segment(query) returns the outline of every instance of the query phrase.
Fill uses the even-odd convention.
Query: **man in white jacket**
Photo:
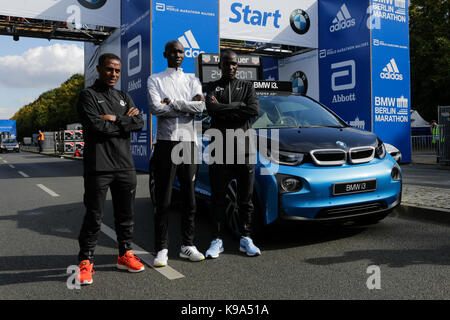
[[[150,165],[150,169],[154,175],[155,189],[154,218],[155,228],[155,249],[157,254],[153,265],[157,267],[167,266],[168,256],[168,216],[171,202],[172,188],[175,177],[179,179],[184,210],[181,225],[182,242],[180,257],[195,261],[205,260],[203,254],[198,251],[194,245],[196,203],[194,190],[195,178],[198,167],[194,158],[198,154],[196,143],[196,133],[194,129],[194,116],[202,113],[205,108],[205,104],[200,81],[192,75],[185,74],[180,67],[184,59],[184,46],[178,41],[169,41],[165,47],[164,56],[167,60],[168,68],[164,71],[150,76],[147,83],[150,108],[151,113],[157,116],[156,142]],[[181,164],[172,157],[173,153],[179,156],[179,152],[173,152],[174,148],[189,153],[181,155],[184,159]]]

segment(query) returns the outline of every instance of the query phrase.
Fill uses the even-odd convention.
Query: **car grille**
[[[379,211],[387,208],[385,202],[374,202],[370,203],[357,205],[346,206],[331,208],[321,210],[316,216],[315,219],[334,218],[357,215],[362,214]]]
[[[329,166],[342,165],[346,163],[347,159],[347,154],[344,150],[338,149],[322,149],[320,150],[312,150],[310,153],[313,160],[317,165],[324,166]]]
[[[366,146],[364,147],[358,147],[352,148],[347,152],[341,149],[322,149],[312,150],[310,153],[313,163],[320,166],[337,166],[342,165],[348,162],[352,164],[358,164],[365,163],[369,162],[373,160],[375,155],[375,148],[371,146]]]
[[[349,150],[349,159],[351,163],[356,164],[369,162],[374,159],[375,152],[375,148],[373,147],[356,147],[358,148],[353,148]]]

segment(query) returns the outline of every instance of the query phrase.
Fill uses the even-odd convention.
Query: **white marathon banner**
[[[220,38],[242,40],[258,42],[280,44],[314,48],[318,48],[318,5],[317,0],[303,0],[299,1],[285,0],[220,0]]]
[[[84,24],[120,28],[120,0],[26,0],[0,0],[0,15],[34,19],[38,19],[67,22],[73,24],[79,28]]]

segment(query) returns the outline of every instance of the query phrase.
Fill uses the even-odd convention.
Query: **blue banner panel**
[[[367,13],[369,6],[369,1],[353,0],[342,1],[328,0],[321,0],[319,4],[319,46],[320,102],[330,108],[349,124],[358,128],[371,131],[371,117],[370,52],[370,27]]]
[[[262,57],[263,75],[263,79],[265,80],[278,81],[279,79],[279,73],[278,60],[277,58],[267,57]]]
[[[411,161],[410,95],[410,70],[409,47],[408,6],[405,0],[372,0],[371,13],[375,26],[372,30],[372,41],[371,45],[372,59],[372,81],[373,131],[385,142],[392,144],[402,152],[402,161],[409,162]]]
[[[8,132],[11,136],[11,137],[15,137],[17,136],[16,125],[16,120],[0,120],[0,134],[4,132]]]
[[[145,124],[141,132],[133,132],[131,138],[132,152],[137,170],[147,171],[149,162],[151,141],[151,130],[147,94],[147,79],[150,74],[150,16],[150,0],[144,1],[122,1],[121,51],[122,65],[121,82],[122,90],[128,92],[131,96],[136,106],[140,111],[144,118]]]
[[[182,67],[185,73],[195,73],[195,60],[200,53],[218,53],[219,49],[219,0],[161,0],[159,1],[154,1],[152,5],[152,73],[157,73],[163,71],[167,68],[167,61],[163,56],[165,44],[169,41],[173,40],[177,40],[181,42],[185,49],[185,57]]]

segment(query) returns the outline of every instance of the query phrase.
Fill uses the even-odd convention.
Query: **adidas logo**
[[[179,37],[178,39],[185,49],[185,56],[188,58],[196,58],[200,53],[204,53],[205,52],[200,50],[200,47],[191,30],[189,30],[185,32],[183,36]]]
[[[341,6],[341,7],[336,16],[332,22],[333,23],[330,27],[330,32],[334,32],[353,27],[356,25],[356,19],[352,18],[352,17],[345,3]]]
[[[380,74],[380,78],[384,79],[397,80],[403,80],[403,76],[400,72],[396,63],[395,59],[392,58],[390,61],[382,71]]]

